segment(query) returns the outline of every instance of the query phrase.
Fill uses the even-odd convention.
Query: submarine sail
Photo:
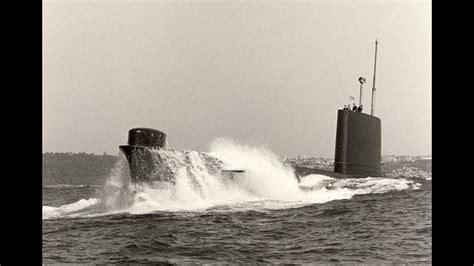
[[[342,174],[364,176],[382,176],[381,163],[381,122],[379,118],[363,113],[346,110],[338,110],[338,112],[334,166],[334,172]]]

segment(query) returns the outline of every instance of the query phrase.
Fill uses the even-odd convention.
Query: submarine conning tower
[[[334,167],[334,172],[343,174],[363,176],[370,176],[375,177],[382,176],[381,163],[381,122],[379,118],[368,114],[346,110],[338,110],[337,126],[335,152]]]
[[[362,109],[356,112],[346,109],[338,110],[336,140],[334,166],[334,172],[342,174],[361,176],[371,176],[373,177],[382,176],[381,161],[381,120],[374,116],[375,110],[375,98],[376,86],[375,88],[378,39],[375,44],[374,70],[372,88],[371,115],[362,113]],[[359,107],[362,108],[362,85],[366,82],[365,78],[359,77],[360,87]]]

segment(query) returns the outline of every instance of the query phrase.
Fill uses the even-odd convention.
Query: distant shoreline
[[[110,171],[118,160],[119,156],[108,155],[106,154],[100,155],[81,153],[43,153],[42,160],[42,178],[43,186],[48,185],[66,184],[69,185],[97,185],[102,184],[105,179],[110,173]]]
[[[65,186],[70,185],[74,186],[97,185],[102,185],[119,159],[119,155],[109,155],[105,153],[101,155],[93,154],[88,154],[84,152],[76,153],[69,152],[65,153],[56,153],[48,152],[42,154],[42,179],[43,187],[61,185]],[[431,156],[423,155],[416,156],[400,155],[388,155],[382,157],[383,161],[383,172],[384,176],[395,176],[410,177],[419,176],[423,177],[427,176],[431,176],[432,161]],[[295,158],[289,158],[282,161],[286,164],[332,170],[333,166],[333,159],[313,157],[305,158],[305,157],[299,159]]]

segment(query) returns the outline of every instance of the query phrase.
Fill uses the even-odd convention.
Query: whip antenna
[[[375,109],[375,95],[376,89],[375,85],[376,77],[376,71],[377,53],[377,48],[378,42],[376,38],[375,47],[375,53],[374,70],[373,82],[372,95],[371,111],[371,115],[374,115]]]

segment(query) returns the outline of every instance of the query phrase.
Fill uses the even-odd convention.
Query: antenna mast
[[[366,79],[362,77],[359,78],[360,86],[360,93],[359,102],[359,106],[362,106],[362,97],[363,93],[362,86],[366,81]]]
[[[377,48],[378,42],[376,38],[375,47],[375,54],[374,71],[373,82],[372,95],[371,112],[372,117],[374,115],[375,105],[375,94],[376,90],[375,86],[376,76],[376,71],[377,53]]]

